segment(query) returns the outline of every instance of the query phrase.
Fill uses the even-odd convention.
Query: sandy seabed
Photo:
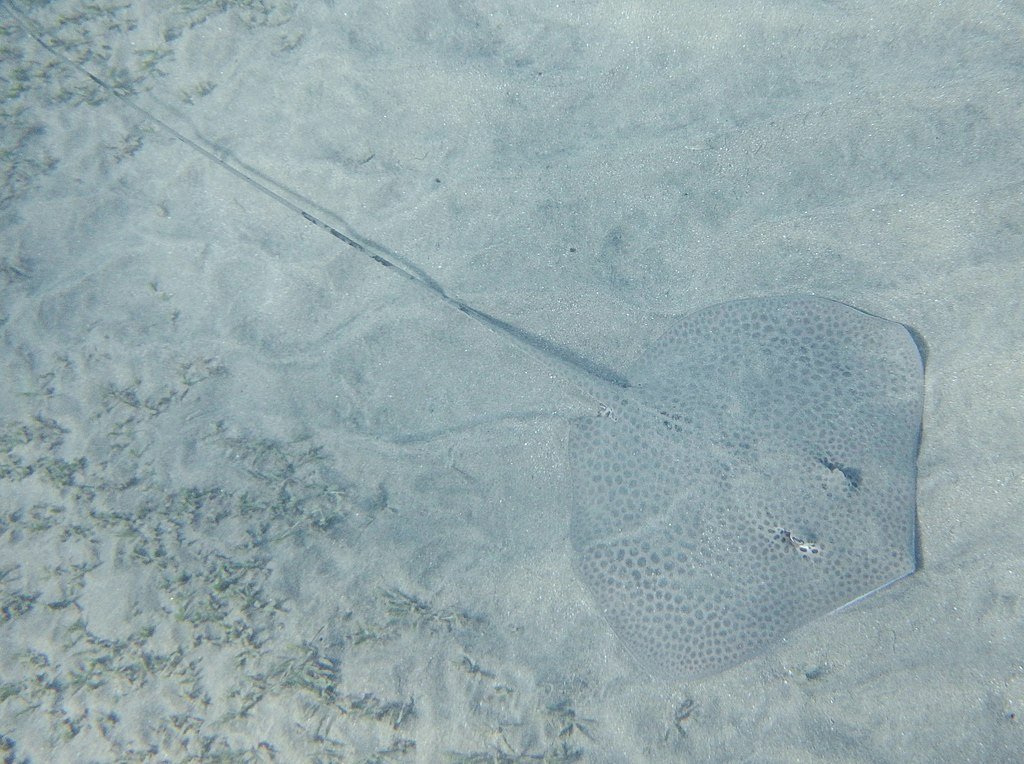
[[[290,2],[54,2],[0,5],[0,161],[0,751],[5,761],[490,761],[1015,762],[1024,748],[1024,582],[1022,344],[1024,321],[1024,65],[1019,54],[1024,14],[1003,3],[702,6],[688,3]],[[807,625],[765,655],[705,680],[670,682],[647,676],[622,651],[575,574],[568,536],[565,438],[568,419],[594,413],[594,403],[540,361],[258,192],[39,45],[9,11],[14,7],[46,43],[172,127],[344,231],[360,233],[474,306],[610,369],[621,369],[676,316],[718,301],[768,294],[817,293],[912,326],[927,342],[926,402],[917,492],[923,569],[865,602]]]

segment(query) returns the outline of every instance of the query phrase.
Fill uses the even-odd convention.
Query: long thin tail
[[[397,254],[346,227],[327,222],[324,215],[310,212],[309,205],[301,195],[253,169],[248,168],[244,162],[217,150],[209,142],[198,136],[189,136],[135,101],[130,92],[108,82],[62,52],[57,45],[46,40],[44,35],[15,3],[8,1],[1,5],[26,34],[57,59],[76,70],[144,119],[265,196],[327,232],[359,254],[390,270],[478,323],[510,340],[524,352],[549,366],[556,366],[580,384],[580,372],[592,379],[582,385],[587,394],[600,399],[594,388],[594,382],[621,388],[628,387],[628,382],[615,371],[589,360],[577,353],[517,327],[474,307],[451,295],[437,282],[416,265]]]

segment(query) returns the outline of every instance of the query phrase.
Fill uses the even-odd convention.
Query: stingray
[[[792,630],[822,614],[850,604],[912,573],[916,567],[916,464],[922,412],[923,366],[920,352],[907,327],[835,301],[807,295],[760,297],[712,305],[677,320],[622,373],[607,369],[457,299],[412,262],[311,212],[303,197],[177,129],[46,42],[21,13],[7,4],[8,10],[40,45],[178,140],[276,202],[558,370],[599,403],[595,414],[570,423],[571,544],[575,569],[627,652],[658,676],[685,679],[715,673],[766,650]]]
[[[922,413],[923,367],[917,344],[907,328],[841,303],[810,296],[751,298],[715,305],[681,318],[642,354],[628,372],[629,387],[604,415],[574,422],[570,439],[573,487],[572,542],[578,570],[626,647],[654,673],[687,678],[713,673],[762,652],[794,628],[826,612],[846,606],[916,570],[916,464]]]

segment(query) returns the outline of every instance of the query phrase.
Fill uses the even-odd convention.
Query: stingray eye
[[[774,538],[779,540],[791,547],[803,557],[811,559],[821,556],[822,551],[820,544],[795,536],[788,529],[777,527],[774,533]]]
[[[796,545],[796,549],[803,558],[814,559],[820,557],[822,552],[820,545],[813,542],[805,541]]]

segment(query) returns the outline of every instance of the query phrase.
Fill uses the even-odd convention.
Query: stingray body
[[[678,320],[628,371],[629,385],[603,416],[576,421],[570,437],[573,488],[572,541],[578,570],[628,650],[656,675],[689,678],[716,672],[760,652],[806,621],[856,600],[915,571],[916,465],[922,408],[923,370],[919,349],[905,327],[833,301],[807,296],[743,299],[709,307]]]
[[[764,650],[792,629],[821,614],[836,609],[913,572],[915,565],[915,484],[923,383],[922,357],[906,328],[834,301],[809,296],[752,298],[715,305],[680,319],[623,374],[605,369],[453,297],[415,264],[308,209],[301,196],[213,150],[201,137],[185,134],[47,43],[15,6],[3,6],[41,46],[193,150],[332,236],[559,370],[600,404],[601,414],[573,422],[569,438],[572,496],[571,542],[577,570],[629,652],[657,675],[688,678],[716,672]]]

